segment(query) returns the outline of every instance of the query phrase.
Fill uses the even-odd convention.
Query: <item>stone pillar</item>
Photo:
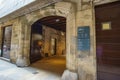
[[[90,28],[90,50],[88,51],[77,51],[78,66],[78,70],[79,80],[96,80],[96,54],[95,39],[95,26],[94,15],[95,17],[94,13],[94,9],[92,1],[88,0],[87,1],[83,0],[81,0],[81,4],[79,8],[78,7],[77,16],[77,25],[78,27],[85,26],[89,26]]]
[[[28,24],[26,19],[24,15],[23,17],[20,17],[20,24],[19,28],[20,26],[19,31],[19,51],[17,56],[16,65],[20,67],[28,66],[30,64],[29,59],[29,49],[30,45],[29,47],[30,43],[29,45],[29,39],[28,41],[29,36],[27,36],[29,28],[28,30],[28,28],[27,24]],[[29,32],[29,34],[30,34],[30,33]]]
[[[10,60],[12,63],[16,63],[17,56],[19,53],[19,35],[20,29],[19,31],[20,26],[19,23],[20,25],[19,20],[20,19],[15,19],[13,22],[15,23],[12,23],[12,30],[11,43],[11,47],[10,56]]]
[[[65,70],[62,76],[62,79],[60,80],[78,80],[77,69],[77,64],[76,66],[77,61],[76,56],[76,23],[75,25],[76,21],[76,14],[75,5],[71,3],[65,2],[58,2],[60,3],[56,3],[55,6],[56,11],[57,15],[61,15],[66,17],[66,64],[67,70]]]
[[[66,64],[67,68],[68,69],[75,72],[76,70],[76,33],[75,18],[75,14],[76,16],[75,12],[76,14],[75,5],[74,4],[67,2],[59,2],[55,4],[55,8],[56,12],[57,15],[66,17],[66,59],[67,57],[66,61],[67,60]]]
[[[70,70],[75,72],[76,70],[76,32],[75,19],[75,12],[70,12],[72,13],[68,14],[66,24],[67,27],[66,32],[66,54],[67,62],[66,65],[67,63],[67,68]]]

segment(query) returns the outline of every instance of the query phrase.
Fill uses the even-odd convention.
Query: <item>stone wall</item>
[[[12,25],[12,36],[11,47],[11,51],[10,56],[11,54],[11,60],[13,63],[17,63],[20,66],[25,66],[31,64],[29,63],[30,45],[30,41],[31,25],[38,20],[44,17],[53,15],[66,17],[66,30],[67,28],[66,33],[66,58],[67,62],[66,64],[69,71],[67,72],[72,71],[68,74],[71,74],[71,72],[75,72],[79,77],[79,80],[96,80],[96,50],[95,31],[95,17],[94,8],[97,3],[107,3],[113,1],[117,1],[115,0],[94,0],[94,3],[93,0],[63,0],[67,2],[59,2],[49,6],[35,11],[25,15],[4,23],[0,24],[0,26],[3,26]],[[90,28],[90,50],[88,51],[78,51],[76,47],[77,47],[77,28],[83,26],[89,26]],[[1,43],[1,36],[2,32],[0,29],[0,45]],[[69,79],[67,78],[63,78],[67,80]],[[77,78],[76,78],[72,80],[77,80]],[[64,77],[68,76],[69,78],[69,75],[64,76]],[[19,63],[20,62],[22,63]]]
[[[87,3],[88,6],[86,6],[86,4],[81,6],[81,10],[77,12],[77,22],[76,20],[77,24],[77,27],[88,26],[90,27],[90,50],[88,51],[77,51],[77,55],[78,61],[78,63],[79,61],[78,66],[79,80],[95,80],[96,78],[96,55],[95,48],[96,50],[95,45],[95,32],[94,17],[94,10],[92,2],[88,3],[90,4]]]
[[[18,62],[19,60],[24,58],[25,60],[24,55],[27,55],[27,56],[25,57],[29,58],[29,57],[28,54],[29,55],[27,51],[27,54],[25,54],[25,50],[27,49],[26,46],[23,46],[24,43],[28,43],[29,42],[24,42],[24,40],[28,37],[30,36],[27,36],[23,37],[27,29],[26,28],[25,23],[28,21],[24,21],[26,20],[22,17],[18,17],[18,18],[5,22],[1,24],[0,25],[1,26],[3,26],[0,28],[5,27],[11,25],[12,26],[12,30],[11,43],[10,59],[11,62],[16,64],[17,60]],[[1,39],[2,39],[2,28],[0,31],[1,37],[0,35]],[[2,43],[2,40],[1,41],[0,39],[0,43]],[[31,45],[29,44],[24,44],[27,45]],[[29,62],[30,61],[26,62],[29,63]]]
[[[5,23],[3,23],[1,24],[1,28],[0,32],[1,36],[0,35],[1,38],[2,39],[3,36],[2,35],[2,31],[3,33],[2,29],[3,31],[2,27],[6,27],[7,26],[12,25],[12,30],[11,43],[11,47],[10,58],[11,62],[15,63],[16,62],[17,54],[20,54],[18,52],[19,48],[19,44],[18,46],[19,40],[19,35],[18,37],[19,33],[19,27],[20,25],[18,21],[19,21],[19,19],[15,19],[10,21],[9,21]],[[3,40],[0,40],[0,43],[2,43],[2,41]]]
[[[61,31],[59,31],[49,27],[43,26],[44,28],[43,27],[44,31],[44,35],[43,33],[44,37],[43,40],[44,38],[43,42],[44,41],[43,45],[44,47],[44,51],[42,52],[47,53],[48,53],[50,57],[52,55],[51,50],[52,48],[51,43],[51,39],[56,39],[56,55],[62,55],[63,51],[63,49],[64,51],[66,46],[65,43],[65,31],[64,33],[63,31],[64,35],[61,35]]]
[[[66,23],[67,27],[66,25],[67,28],[66,33],[67,31],[66,38],[67,38],[66,41],[66,54],[67,52],[66,56],[67,62],[66,66],[67,64],[67,69],[74,71],[77,69],[76,66],[76,53],[75,55],[76,49],[76,41],[75,43],[76,36],[75,31],[76,33],[75,22],[75,10],[74,6],[75,7],[72,3],[64,2],[61,2],[57,3],[53,5],[51,5],[47,7],[40,9],[30,13],[23,16],[21,16],[15,19],[5,22],[4,21],[4,25],[2,23],[2,27],[3,26],[12,25],[12,33],[11,50],[11,54],[10,52],[11,58],[11,62],[16,63],[18,67],[19,66],[26,66],[30,64],[30,59],[29,61],[30,53],[30,42],[31,28],[32,24],[38,20],[44,17],[49,16],[55,15],[58,16],[66,17],[67,21]]]
[[[66,64],[68,69],[73,70],[73,71],[76,70],[76,55],[75,57],[76,53],[75,55],[76,47],[75,48],[76,44],[74,40],[75,40],[76,37],[74,36],[76,36],[75,31],[76,33],[75,29],[76,31],[75,26],[75,9],[73,4],[72,3],[64,2],[60,2],[55,4],[41,9],[33,12],[24,16],[27,20],[28,22],[27,26],[28,25],[26,34],[23,35],[30,36],[29,31],[31,28],[30,28],[33,23],[42,18],[47,16],[51,16],[54,15],[59,16],[66,17],[67,21],[66,24],[67,22],[67,29],[66,34],[67,32],[66,37],[66,47],[67,45],[66,50],[67,55],[66,53],[67,64]],[[29,51],[25,51],[28,52],[29,55]],[[28,45],[27,45],[28,47],[30,46]],[[73,37],[74,39],[72,39]],[[28,50],[27,48],[26,50]]]

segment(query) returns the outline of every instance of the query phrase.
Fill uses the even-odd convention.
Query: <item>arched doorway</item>
[[[24,25],[23,29],[22,27],[23,32],[21,33],[22,35],[24,31],[24,33],[25,34],[21,36],[21,38],[20,42],[24,43],[23,44],[23,45],[20,44],[21,50],[19,51],[22,51],[18,54],[20,54],[18,58],[16,59],[24,60],[20,57],[23,56],[25,60],[24,59],[25,63],[24,61],[24,66],[28,66],[30,63],[30,43],[31,39],[30,41],[31,37],[31,26],[40,19],[41,19],[48,16],[61,16],[66,18],[66,54],[67,52],[66,57],[66,67],[67,69],[72,71],[76,71],[77,67],[76,62],[77,62],[76,58],[77,60],[76,55],[76,26],[75,22],[76,24],[75,19],[76,21],[75,17],[76,19],[75,15],[76,11],[75,13],[75,8],[74,4],[67,2],[57,2],[59,3],[55,3],[54,6],[52,5],[49,6],[36,11],[26,15],[26,16],[23,17],[24,21],[23,19],[21,23],[24,23],[21,25]],[[22,47],[24,47],[24,50],[22,50]],[[64,8],[63,6],[64,4]],[[24,37],[24,40],[23,38]]]
[[[33,66],[36,67],[36,66],[41,69],[47,70],[52,72],[56,72],[54,73],[57,74],[62,75],[62,74],[64,71],[66,67],[66,19],[65,17],[57,16],[46,16],[48,17],[44,17],[40,19],[34,23],[32,24],[31,29],[31,38],[30,55],[30,62],[36,65]],[[44,67],[47,66],[46,65],[51,67]],[[39,67],[37,66],[40,65]],[[59,70],[58,68],[59,66]]]

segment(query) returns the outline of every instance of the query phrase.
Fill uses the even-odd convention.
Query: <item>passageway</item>
[[[48,17],[44,17],[33,23],[31,27],[31,40],[30,53],[30,57],[31,67],[38,69],[41,76],[44,72],[45,74],[43,78],[48,77],[46,76],[51,76],[55,77],[60,78],[66,67],[66,19],[65,17],[57,16],[46,16]],[[38,71],[36,71],[32,73],[37,74],[38,74]]]
[[[31,39],[30,54],[30,62],[33,63],[37,61],[42,59],[42,58],[54,56],[61,55],[65,55],[66,53],[66,19],[65,17],[57,16],[46,16],[48,17],[44,17],[33,23],[31,27]]]
[[[38,61],[30,66],[40,70],[42,72],[47,72],[47,74],[59,76],[59,77],[62,76],[63,71],[64,71],[66,67],[65,63],[66,64],[65,56],[51,56],[53,57],[43,58],[43,59]]]

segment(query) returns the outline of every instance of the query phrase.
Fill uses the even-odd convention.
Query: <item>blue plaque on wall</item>
[[[90,30],[89,26],[85,26],[81,27],[78,27],[78,29],[77,36],[78,36],[77,40],[78,44],[77,43],[78,47],[77,45],[78,50],[82,51],[86,51],[90,50]]]

